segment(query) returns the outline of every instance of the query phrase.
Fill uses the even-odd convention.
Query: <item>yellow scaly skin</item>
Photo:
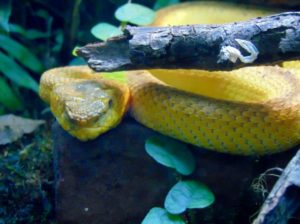
[[[221,152],[246,155],[260,155],[274,153],[288,149],[300,143],[299,94],[300,67],[299,62],[287,62],[282,65],[290,70],[286,70],[276,67],[259,67],[245,68],[229,72],[211,72],[196,70],[151,70],[152,75],[146,71],[127,72],[128,81],[126,85],[103,79],[99,73],[95,73],[86,67],[69,67],[50,70],[43,74],[40,87],[40,94],[43,99],[50,104],[52,110],[58,121],[67,132],[81,140],[87,140],[92,139],[114,127],[121,121],[123,115],[129,106],[131,115],[137,120],[148,127],[167,135],[192,144]],[[275,11],[239,6],[235,4],[208,2],[194,2],[173,6],[159,11],[154,25],[173,25],[223,23],[234,21],[239,21],[275,13]],[[129,101],[129,91],[132,96]]]
[[[274,153],[288,149],[300,143],[300,97],[299,93],[300,83],[298,76],[283,68],[266,66],[244,68],[229,72],[212,72],[197,70],[159,70],[127,72],[127,84],[122,84],[101,78],[101,74],[93,72],[86,67],[69,67],[50,70],[43,74],[40,86],[40,93],[43,99],[49,103],[54,114],[64,129],[81,140],[87,140],[92,139],[114,127],[118,124],[126,111],[129,91],[131,95],[129,109],[132,116],[138,121],[146,126],[171,137],[205,148],[221,152],[244,155],[260,155]],[[78,98],[74,97],[79,85],[87,85],[88,92],[80,95],[84,102],[73,107],[73,117],[66,108],[69,102]],[[103,111],[99,112],[97,108],[92,106],[86,107],[100,100],[104,102],[112,101]],[[91,87],[100,87],[103,92],[91,98]],[[82,113],[82,108],[91,111]],[[179,90],[180,86],[183,90]]]
[[[273,153],[285,150],[299,144],[300,140],[300,98],[299,93],[300,81],[292,74],[286,70],[274,67],[250,67],[228,72],[211,72],[195,70],[191,71],[184,70],[170,71],[157,70],[151,72],[162,80],[168,80],[178,87],[185,82],[185,89],[189,89],[189,84],[194,87],[196,82],[199,88],[194,90],[202,95],[187,93],[165,85],[149,75],[129,74],[129,84],[132,98],[131,111],[134,118],[145,125],[164,134],[201,147],[231,154],[252,155],[260,155]]]
[[[83,141],[94,139],[101,134],[115,127],[121,120],[127,108],[129,96],[129,90],[127,86],[114,81],[102,78],[101,75],[93,73],[87,66],[79,66],[73,67],[69,67],[57,68],[46,71],[42,76],[40,82],[40,96],[46,103],[50,104],[50,108],[60,125],[70,134]]]

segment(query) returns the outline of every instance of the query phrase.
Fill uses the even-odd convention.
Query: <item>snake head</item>
[[[57,86],[52,90],[50,102],[50,106],[53,113],[62,127],[72,135],[83,141],[93,139],[114,127],[120,122],[126,110],[128,98],[129,98],[129,91],[125,85],[121,85],[108,80],[97,78],[98,79],[86,80],[77,80]]]

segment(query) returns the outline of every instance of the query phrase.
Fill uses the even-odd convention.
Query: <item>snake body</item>
[[[127,110],[139,122],[152,129],[176,139],[209,149],[232,154],[251,155],[260,155],[274,153],[288,149],[300,143],[300,81],[297,70],[289,70],[274,66],[262,66],[258,67],[248,67],[229,72],[212,72],[197,70],[158,70],[126,72],[127,83],[115,82],[107,79],[85,67],[68,67],[49,70],[43,74],[40,86],[40,96],[51,105],[51,109],[63,128],[79,139],[84,140],[92,139],[114,127],[121,121],[122,117]]]
[[[159,70],[126,72],[126,82],[116,82],[106,78],[101,74],[93,72],[87,67],[72,67],[58,68],[47,71],[43,74],[40,84],[40,95],[50,106],[53,113],[62,127],[72,135],[81,140],[87,140],[92,139],[116,126],[127,110],[139,122],[150,128],[176,139],[209,149],[233,154],[250,155],[260,155],[274,153],[288,149],[300,143],[300,87],[299,62],[284,63],[288,69],[272,66],[250,67],[227,72],[212,72],[197,70]],[[208,2],[193,2],[170,7],[159,11],[154,25],[180,25],[200,23],[221,23],[244,20],[257,16],[261,16],[274,13],[272,10],[260,9],[233,4]]]

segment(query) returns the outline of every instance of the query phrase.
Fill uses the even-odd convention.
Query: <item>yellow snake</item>
[[[43,74],[40,84],[40,94],[43,100],[50,104],[51,109],[61,126],[72,135],[81,140],[87,140],[92,139],[116,126],[121,120],[127,110],[139,122],[148,127],[171,137],[205,148],[233,154],[250,155],[260,155],[274,153],[288,149],[300,143],[300,77],[298,69],[289,69],[271,66],[248,67],[228,72],[211,72],[200,70],[165,70],[133,71],[125,73],[126,80],[117,82],[106,78],[84,66],[51,69]],[[285,63],[284,67],[295,67],[298,63]]]

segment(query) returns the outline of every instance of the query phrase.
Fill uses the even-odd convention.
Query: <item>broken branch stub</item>
[[[288,222],[298,210],[299,213],[300,205],[300,149],[287,165],[282,174],[274,186],[264,203],[260,211],[258,216],[252,224],[273,224],[278,223],[283,224],[290,223]]]

